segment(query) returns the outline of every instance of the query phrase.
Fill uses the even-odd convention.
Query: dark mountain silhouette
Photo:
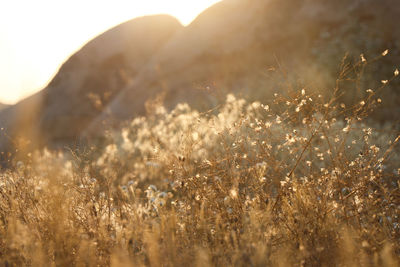
[[[41,145],[73,144],[81,135],[90,136],[99,134],[104,128],[117,124],[123,120],[146,113],[146,101],[159,97],[169,109],[179,102],[185,101],[197,108],[204,109],[216,104],[227,90],[266,97],[271,94],[260,90],[279,90],[281,85],[266,77],[267,69],[274,67],[287,74],[286,79],[299,79],[299,82],[329,89],[337,76],[338,66],[342,57],[348,52],[351,58],[358,59],[362,52],[367,59],[389,48],[392,56],[384,62],[386,67],[376,67],[372,72],[371,79],[364,82],[380,81],[393,73],[392,66],[399,62],[400,8],[396,0],[319,1],[315,0],[225,0],[207,9],[188,26],[183,28],[175,19],[167,16],[146,17],[133,20],[116,27],[91,41],[64,64],[54,79],[43,91],[0,112],[0,122],[11,136],[21,135]],[[398,117],[400,113],[399,93],[390,88],[386,91],[387,105],[381,115]],[[4,146],[10,139],[2,139],[0,143]]]

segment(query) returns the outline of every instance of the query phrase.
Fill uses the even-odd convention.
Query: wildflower
[[[195,142],[196,141],[199,139],[199,135],[198,132],[193,132],[192,134],[192,138]]]
[[[295,143],[296,139],[291,135],[287,134],[286,135],[285,139],[288,141],[284,144],[290,145],[294,143]]]
[[[236,190],[235,189],[231,189],[230,191],[230,195],[233,199],[237,198],[238,194]]]
[[[366,60],[363,54],[361,54],[360,57],[362,62],[366,62]]]
[[[368,129],[363,129],[363,132],[367,134],[367,135],[371,135],[372,133],[372,129],[370,128],[366,128]]]
[[[234,95],[233,94],[229,94],[228,93],[226,102],[228,103],[232,103],[236,101],[236,99]]]
[[[356,205],[360,205],[361,203],[361,202],[360,198],[356,195],[354,198],[354,201]]]
[[[380,148],[374,145],[373,144],[370,148],[374,153],[378,153],[380,149],[378,149]]]
[[[258,109],[261,105],[261,103],[259,102],[253,102],[251,105],[253,109]]]

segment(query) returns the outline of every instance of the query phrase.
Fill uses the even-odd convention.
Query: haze
[[[118,24],[138,16],[162,13],[173,15],[185,25],[189,24],[199,13],[219,0],[188,0],[184,1],[174,0],[167,1],[163,0],[132,1],[116,0],[112,1],[98,0],[87,0],[83,1],[75,0],[63,1],[41,0],[32,1],[28,0],[14,0],[0,2],[0,102],[11,104],[43,88],[55,74],[62,63],[73,53],[88,41],[97,35]]]

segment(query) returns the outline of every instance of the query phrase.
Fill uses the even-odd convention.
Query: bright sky
[[[43,88],[55,74],[63,62],[89,40],[110,28],[123,22],[138,16],[163,13],[173,15],[186,25],[205,9],[220,0],[0,0],[0,102],[11,104]]]

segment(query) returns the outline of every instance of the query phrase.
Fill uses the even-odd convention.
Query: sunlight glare
[[[55,74],[63,62],[89,40],[116,25],[135,17],[154,14],[169,14],[176,17],[183,24],[187,26],[199,13],[219,0],[189,0],[185,1],[177,0],[149,0],[145,1],[127,0],[116,0],[112,1],[100,0],[87,0],[83,1],[77,0],[63,1],[41,0],[32,1],[28,0],[14,0],[0,2],[0,63],[0,102],[13,103],[43,88]]]

